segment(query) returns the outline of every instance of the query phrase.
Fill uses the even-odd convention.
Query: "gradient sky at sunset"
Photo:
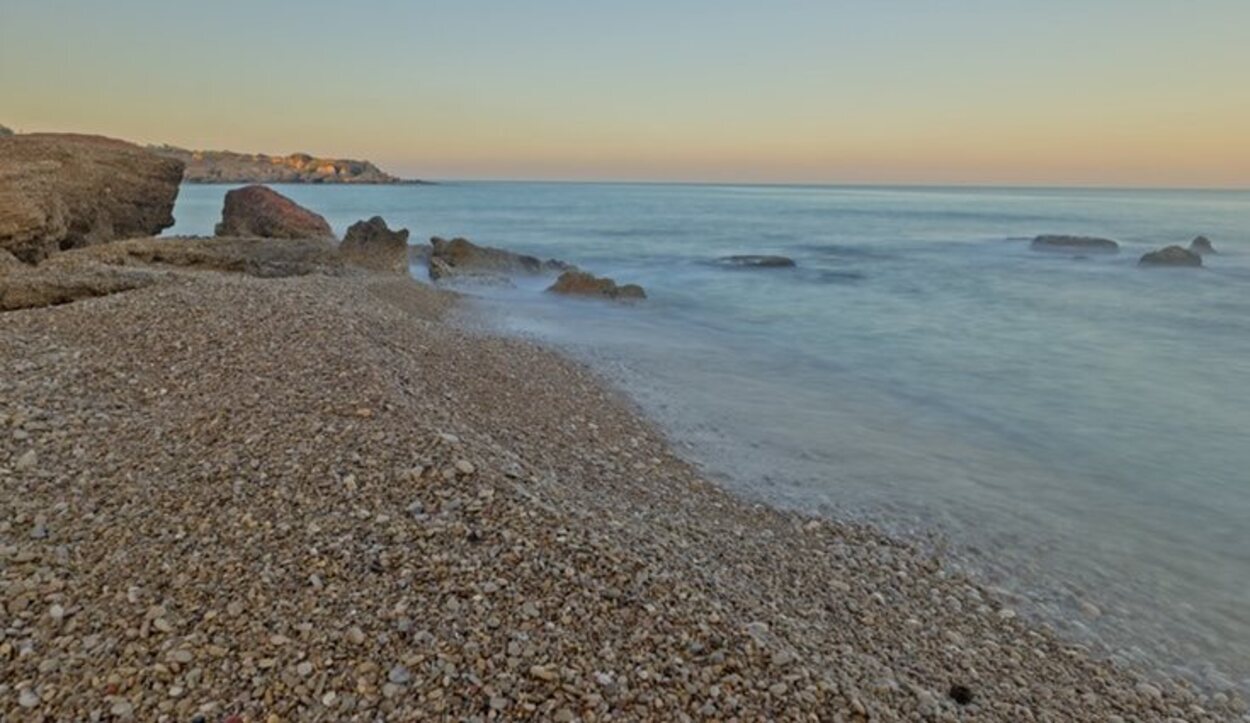
[[[907,0],[844,1],[640,0],[613,3],[569,0],[333,0],[110,0],[4,0],[0,15],[0,123],[22,130],[73,130],[190,147],[367,157],[396,173],[431,178],[528,178],[880,183],[965,183],[1250,186],[1250,2],[1243,0]]]

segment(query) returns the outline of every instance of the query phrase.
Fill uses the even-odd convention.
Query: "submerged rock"
[[[1165,266],[1188,267],[1202,267],[1202,258],[1199,254],[1177,245],[1172,245],[1162,249],[1148,253],[1142,256],[1139,262],[1139,266]]]
[[[222,221],[215,227],[216,236],[278,238],[334,238],[333,231],[324,218],[265,186],[251,185],[232,190],[226,194],[222,214]]]
[[[718,259],[717,263],[721,265],[739,268],[782,268],[795,267],[796,263],[791,258],[775,255],[732,255]]]
[[[517,273],[536,274],[571,269],[570,265],[554,259],[543,261],[533,256],[518,254],[507,250],[478,245],[459,237],[449,240],[434,236],[431,240],[431,248],[429,266],[431,279],[438,280],[465,277],[479,278]]]
[[[617,300],[638,300],[647,298],[645,292],[641,286],[634,284],[618,286],[613,279],[605,277],[597,277],[589,273],[577,270],[571,270],[563,273],[552,286],[547,289],[548,292],[572,295],[595,296]]]
[[[1193,239],[1190,244],[1188,250],[1199,255],[1215,254],[1217,253],[1209,239],[1205,236],[1200,235]]]
[[[1070,252],[1074,250],[1079,250],[1087,252],[1115,253],[1119,251],[1119,244],[1113,240],[1099,237],[1049,234],[1051,235],[1039,235],[1032,240],[1030,246],[1033,250]]]
[[[183,170],[181,162],[159,156],[127,142],[96,136],[69,134],[23,134],[0,138],[0,247],[26,263],[37,263],[59,251],[128,238],[154,235],[174,224],[172,212]]]
[[[380,216],[376,216],[366,221],[360,221],[349,227],[339,248],[345,259],[357,265],[379,271],[406,273],[409,261],[408,243],[409,231],[405,229],[391,230]]]

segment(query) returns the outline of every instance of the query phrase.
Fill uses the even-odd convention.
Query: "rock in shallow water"
[[[1213,254],[1217,253],[1209,239],[1205,236],[1200,235],[1193,239],[1190,244],[1188,250],[1199,255]]]
[[[771,255],[733,255],[719,258],[716,264],[736,268],[788,268],[797,266],[794,260],[785,256]]]
[[[1150,252],[1142,256],[1139,262],[1140,266],[1202,267],[1202,257],[1198,254],[1175,244],[1156,251]]]
[[[1035,237],[1029,246],[1034,250],[1069,252],[1075,250],[1080,250],[1088,252],[1115,253],[1119,251],[1119,244],[1115,241],[1105,238],[1086,236],[1046,234]]]
[[[613,279],[605,277],[597,277],[589,273],[575,270],[564,272],[551,287],[547,288],[548,292],[568,295],[595,296],[616,300],[639,300],[647,298],[645,292],[641,286],[634,284],[618,286]]]
[[[429,258],[430,275],[432,280],[459,278],[479,279],[493,277],[500,280],[507,274],[539,274],[545,272],[563,271],[572,268],[569,264],[553,259],[543,261],[533,256],[518,254],[507,250],[477,245],[464,238],[444,239],[440,237],[433,237],[430,242],[432,247]]]

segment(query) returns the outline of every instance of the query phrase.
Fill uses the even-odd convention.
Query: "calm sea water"
[[[552,298],[539,292],[546,281],[522,282],[514,289],[482,289],[479,305],[499,328],[540,338],[585,359],[628,391],[707,472],[744,495],[787,507],[874,521],[901,535],[934,541],[987,582],[1020,596],[1019,607],[1120,657],[1195,675],[1216,688],[1250,687],[1250,192],[792,187],[601,184],[451,183],[417,187],[280,187],[281,191],[324,214],[340,233],[354,220],[378,214],[412,230],[414,243],[433,235],[464,235],[478,242],[560,259],[646,287],[650,301],[634,307]],[[1219,251],[1202,270],[1142,270],[1134,265],[1141,252],[1208,235]],[[224,186],[184,186],[171,233],[209,234],[220,210]],[[1029,251],[1027,238],[1047,232],[1107,235],[1123,242],[1120,255],[1083,258]],[[730,270],[706,262],[736,253],[783,254],[798,261],[796,269]]]

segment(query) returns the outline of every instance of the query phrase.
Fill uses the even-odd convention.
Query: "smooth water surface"
[[[996,586],[1027,596],[1017,604],[1070,632],[1102,643],[1117,655],[1198,676],[1209,686],[1250,686],[1250,192],[477,183],[433,186],[286,186],[278,189],[325,215],[340,234],[353,221],[377,214],[412,231],[414,244],[432,235],[464,235],[477,242],[564,260],[646,287],[650,300],[632,307],[550,297],[540,291],[551,279],[519,281],[516,289],[480,289],[481,305],[502,329],[539,337],[587,360],[633,395],[694,461],[739,493],[787,507],[875,521],[896,533],[948,540],[952,556]],[[1146,270],[1135,267],[1141,252],[1208,235],[1219,251],[1201,270]],[[211,234],[226,187],[184,186],[171,233]],[[1038,233],[1102,234],[1122,241],[1120,255],[1083,257],[1030,251],[1027,239]],[[707,263],[737,253],[783,254],[798,261],[795,269],[733,270]]]

